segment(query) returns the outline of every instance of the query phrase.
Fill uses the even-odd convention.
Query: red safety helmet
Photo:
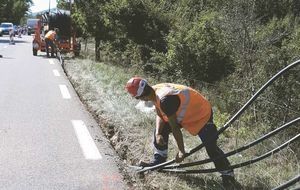
[[[135,77],[131,78],[127,83],[126,86],[126,90],[130,93],[132,97],[137,97],[141,96],[144,91],[145,85],[146,87],[147,82],[146,80],[140,77]]]

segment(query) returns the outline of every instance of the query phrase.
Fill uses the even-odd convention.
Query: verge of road
[[[99,124],[99,126],[109,141],[114,150],[118,155],[117,159],[121,159],[116,161],[130,189],[209,189],[214,190],[223,189],[218,174],[192,175],[178,175],[169,173],[165,174],[158,172],[147,172],[147,176],[140,178],[134,172],[127,167],[130,165],[136,165],[138,161],[148,159],[152,156],[150,139],[152,140],[153,124],[153,115],[142,113],[136,109],[137,100],[132,99],[124,90],[124,82],[135,73],[130,70],[116,67],[112,64],[106,64],[94,61],[90,59],[65,59],[64,70],[69,79],[81,100]],[[268,170],[263,170],[260,168],[268,168],[273,161],[257,163],[256,167],[244,169],[238,169],[235,171],[238,181],[242,184],[245,190],[254,188],[263,189],[269,189],[279,183],[287,176],[292,175],[297,162],[296,156],[290,157],[289,162],[284,162],[281,155],[275,155],[275,160],[283,160],[282,167],[272,167],[273,172],[280,171],[280,168],[290,168],[291,171],[280,173],[277,179],[270,178]],[[265,151],[265,146],[250,150],[249,154],[238,155],[231,158],[232,163],[237,163],[244,159],[250,158],[255,155],[260,151]],[[224,148],[230,150],[237,146],[234,141],[224,135],[219,139]],[[199,139],[185,137],[187,149],[194,148],[194,146],[199,144]],[[187,158],[186,162],[198,160],[203,160],[206,156],[204,151],[201,151],[190,158]],[[252,133],[247,135],[246,141],[239,137],[239,144],[244,144]],[[173,146],[169,146],[170,155],[175,155]],[[150,83],[155,83],[151,77],[147,77]],[[258,178],[259,175],[268,176],[262,179]],[[228,129],[230,133],[236,134],[234,130]],[[205,165],[204,168],[212,167],[209,165]]]
[[[124,182],[127,183],[129,189],[184,189],[188,190],[195,189],[206,189],[217,190],[222,189],[221,181],[217,174],[182,176],[157,172],[146,172],[144,176],[139,174],[129,165],[137,165],[140,160],[148,161],[152,159],[153,155],[152,148],[153,118],[155,118],[155,111],[147,113],[138,110],[136,105],[141,102],[132,98],[124,91],[124,81],[136,74],[142,75],[129,69],[115,67],[114,64],[106,64],[95,61],[91,59],[69,59],[66,57],[63,65],[65,72],[81,100],[99,124],[99,126],[119,157],[120,161],[118,161],[120,170],[124,176]],[[186,138],[187,149],[191,149],[195,144],[199,144],[199,138],[190,138]],[[175,155],[177,150],[176,142],[172,139],[169,143],[169,155]],[[204,151],[187,159],[187,161],[202,159],[206,156]],[[156,81],[148,75],[147,79],[152,84],[156,83]],[[183,135],[187,137],[187,134],[183,130]]]
[[[61,54],[59,54],[58,57],[58,59],[61,65],[63,70],[74,90],[76,94],[87,110],[92,116],[97,123],[99,127],[99,129],[104,133],[102,134],[106,134],[105,130],[104,132],[101,126],[102,125],[105,123],[104,118],[101,118],[98,114],[97,115],[93,109],[91,109],[82,97],[82,95],[77,91],[73,81],[65,67],[65,61]],[[112,157],[117,165],[118,168],[123,177],[124,181],[126,184],[128,189],[131,189],[128,187],[132,186],[132,182],[131,178],[126,169],[126,164],[123,163],[121,159],[116,159],[119,158],[120,158],[117,154],[115,149],[113,145],[111,143],[109,148],[111,148],[115,154],[113,157]]]

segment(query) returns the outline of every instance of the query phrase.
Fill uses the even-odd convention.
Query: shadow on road
[[[57,57],[47,57],[45,53],[45,55],[38,55],[33,57],[39,57],[47,59],[57,59]],[[0,53],[0,58],[3,59],[16,59],[12,57],[6,57],[5,55],[1,55]]]
[[[16,39],[14,40],[15,44],[20,43],[28,43],[28,41],[21,40],[19,37],[18,39]],[[0,43],[5,43],[9,44],[10,40],[9,42],[9,38],[7,39],[0,39]]]
[[[6,57],[2,55],[2,57],[0,56],[1,59],[14,59],[16,58],[10,57]]]
[[[34,57],[39,57],[47,59],[57,59],[57,57],[55,56],[53,57],[49,56],[51,57],[47,57],[46,52],[42,52],[46,54],[39,54],[36,56]]]

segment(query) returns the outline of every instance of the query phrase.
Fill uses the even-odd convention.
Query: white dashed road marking
[[[49,63],[51,64],[55,64],[53,60],[49,59]]]
[[[77,137],[82,150],[84,155],[86,159],[91,160],[97,160],[102,159],[102,157],[98,150],[96,145],[91,136],[86,126],[82,120],[72,120],[72,123]]]
[[[53,72],[54,76],[58,76],[56,77],[60,76],[60,72],[59,74],[58,70],[54,69]]]
[[[66,85],[59,85],[60,90],[62,95],[64,99],[70,99],[71,97],[71,96]]]

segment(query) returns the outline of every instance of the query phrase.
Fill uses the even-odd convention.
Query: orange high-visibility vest
[[[55,38],[56,32],[52,30],[50,30],[50,32],[49,30],[45,36],[46,39],[49,39],[53,41]]]
[[[168,83],[163,83],[152,86],[156,93],[156,100],[155,105],[158,112],[162,115],[162,119],[166,122],[168,122],[168,118],[166,114],[164,114],[161,108],[160,101],[163,97],[170,95],[177,95],[180,99],[180,105],[176,113],[177,122],[192,135],[196,136],[209,120],[211,115],[211,106],[207,99],[195,90],[189,87],[183,85]]]

